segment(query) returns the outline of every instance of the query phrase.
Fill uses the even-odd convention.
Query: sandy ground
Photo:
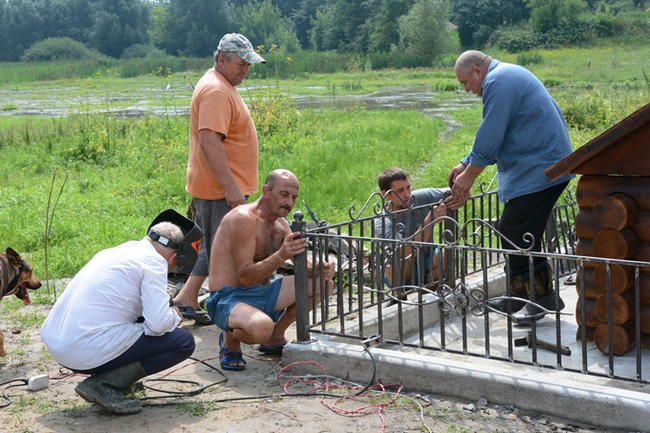
[[[5,333],[8,356],[0,359],[0,379],[5,397],[0,400],[0,421],[4,432],[56,433],[79,432],[157,433],[176,432],[433,432],[600,432],[604,430],[577,425],[536,413],[524,413],[513,407],[496,406],[484,401],[456,401],[429,395],[423,396],[386,385],[386,392],[374,391],[356,395],[366,384],[350,384],[329,376],[333,373],[321,371],[316,361],[312,364],[283,365],[281,358],[259,354],[255,347],[243,346],[248,364],[245,372],[221,371],[218,360],[218,335],[216,326],[198,326],[191,320],[183,322],[182,326],[193,331],[198,346],[192,357],[205,363],[189,360],[174,368],[146,380],[147,389],[135,395],[146,405],[141,413],[128,416],[115,416],[77,396],[73,389],[84,377],[63,372],[49,355],[38,334],[38,325],[16,325],[22,323],[39,322],[25,317],[44,318],[49,310],[47,306],[30,305],[13,308],[0,317],[0,327]],[[28,390],[25,382],[4,383],[13,379],[24,379],[43,374],[49,376],[49,387],[36,391]],[[204,391],[192,396],[175,394],[173,398],[163,390],[179,393],[196,391],[207,386]],[[342,397],[296,396],[305,393],[328,393]]]

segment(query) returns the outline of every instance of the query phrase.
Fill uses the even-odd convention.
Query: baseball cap
[[[223,36],[218,46],[217,51],[222,52],[232,52],[236,54],[245,61],[251,64],[266,63],[266,60],[256,53],[250,41],[243,35],[235,33],[230,33]]]

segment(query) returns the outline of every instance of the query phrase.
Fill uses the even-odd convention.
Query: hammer
[[[571,351],[569,347],[565,346],[560,346],[535,337],[534,341],[537,347],[555,352],[559,351],[563,355],[571,355]],[[528,331],[526,337],[517,338],[513,341],[515,346],[526,346],[531,349],[533,341],[532,335],[532,331]]]

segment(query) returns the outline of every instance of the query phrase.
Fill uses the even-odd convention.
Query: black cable
[[[3,404],[0,405],[0,409],[8,406],[12,404],[12,400],[11,399],[6,393],[9,388],[21,386],[25,386],[29,383],[27,379],[11,379],[0,383],[0,387],[10,383],[15,382],[22,382],[21,384],[13,385],[9,385],[3,388],[2,395],[2,396],[7,402]]]
[[[207,401],[198,401],[205,404],[212,403],[218,403],[253,400],[266,399],[280,397],[323,397],[342,398],[346,395],[323,393],[283,393],[277,394],[257,396],[227,398]],[[154,397],[145,397],[140,401],[174,397],[191,396],[199,394],[204,390],[214,385],[224,383],[228,380],[224,373],[213,366],[205,362],[190,358],[204,364],[218,372],[225,378],[225,380],[208,385],[196,391],[190,393],[186,392],[157,391],[171,394],[173,393],[177,395]],[[359,391],[351,395],[358,396],[366,392],[372,385],[376,376],[376,361],[372,355],[368,347],[364,345],[364,350],[371,359],[373,370],[372,376],[369,382]],[[186,402],[171,402],[152,404],[143,404],[143,406],[153,407],[160,406],[167,406],[185,404]],[[184,383],[199,383],[192,381],[176,381]],[[175,381],[170,379],[169,381]],[[150,389],[154,388],[146,387]]]
[[[223,379],[201,387],[199,382],[189,380],[171,379],[149,379],[142,382],[145,388],[157,392],[169,394],[169,395],[150,397],[146,397],[139,399],[142,401],[170,398],[191,397],[199,394],[211,387],[225,383],[228,379],[223,372],[205,361],[190,357],[189,359],[203,364],[219,373]],[[238,401],[253,400],[281,397],[310,397],[314,396],[340,398],[346,395],[342,395],[325,393],[296,393],[294,394],[285,393],[252,397],[238,397],[215,400],[202,403],[214,403]],[[172,382],[186,384],[191,384],[200,386],[198,389],[190,391],[182,391],[162,390],[145,384],[149,382]],[[6,393],[9,388],[28,385],[28,379],[13,379],[0,383],[0,387],[13,382],[22,382],[19,384],[6,386],[3,390],[2,397],[8,402],[0,406],[1,409],[12,404],[12,400]],[[366,352],[372,361],[373,371],[370,381],[359,391],[353,394],[356,396],[360,395],[367,391],[372,385],[376,376],[376,362],[368,347],[364,346],[364,352]],[[150,404],[143,404],[143,406],[164,406],[184,404],[186,402],[167,402],[169,403]]]
[[[173,398],[188,397],[200,394],[205,390],[211,387],[225,383],[228,379],[223,372],[205,361],[190,357],[189,359],[205,365],[220,374],[223,378],[222,380],[211,383],[202,387],[199,382],[189,380],[169,379],[149,379],[142,382],[145,388],[157,392],[169,394],[165,396],[145,397],[141,399],[141,401],[168,398]],[[186,384],[192,384],[200,387],[198,389],[191,391],[175,391],[158,389],[147,385],[150,382],[172,382]],[[149,404],[146,406],[154,406]]]
[[[376,362],[370,351],[368,347],[364,345],[364,350],[368,355],[372,363],[373,369],[372,377],[371,378],[367,385],[360,391],[355,395],[360,395],[367,391],[374,381],[376,376],[376,368],[377,370]]]

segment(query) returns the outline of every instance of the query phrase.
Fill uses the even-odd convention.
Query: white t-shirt
[[[182,320],[169,306],[169,296],[167,292],[167,262],[146,238],[140,241],[130,241],[119,246],[101,251],[73,278],[51,310],[40,331],[41,336],[53,358],[63,366],[77,370],[87,370],[102,365],[124,353],[144,334],[154,336],[173,331]],[[145,317],[144,323],[136,323],[139,317]]]

